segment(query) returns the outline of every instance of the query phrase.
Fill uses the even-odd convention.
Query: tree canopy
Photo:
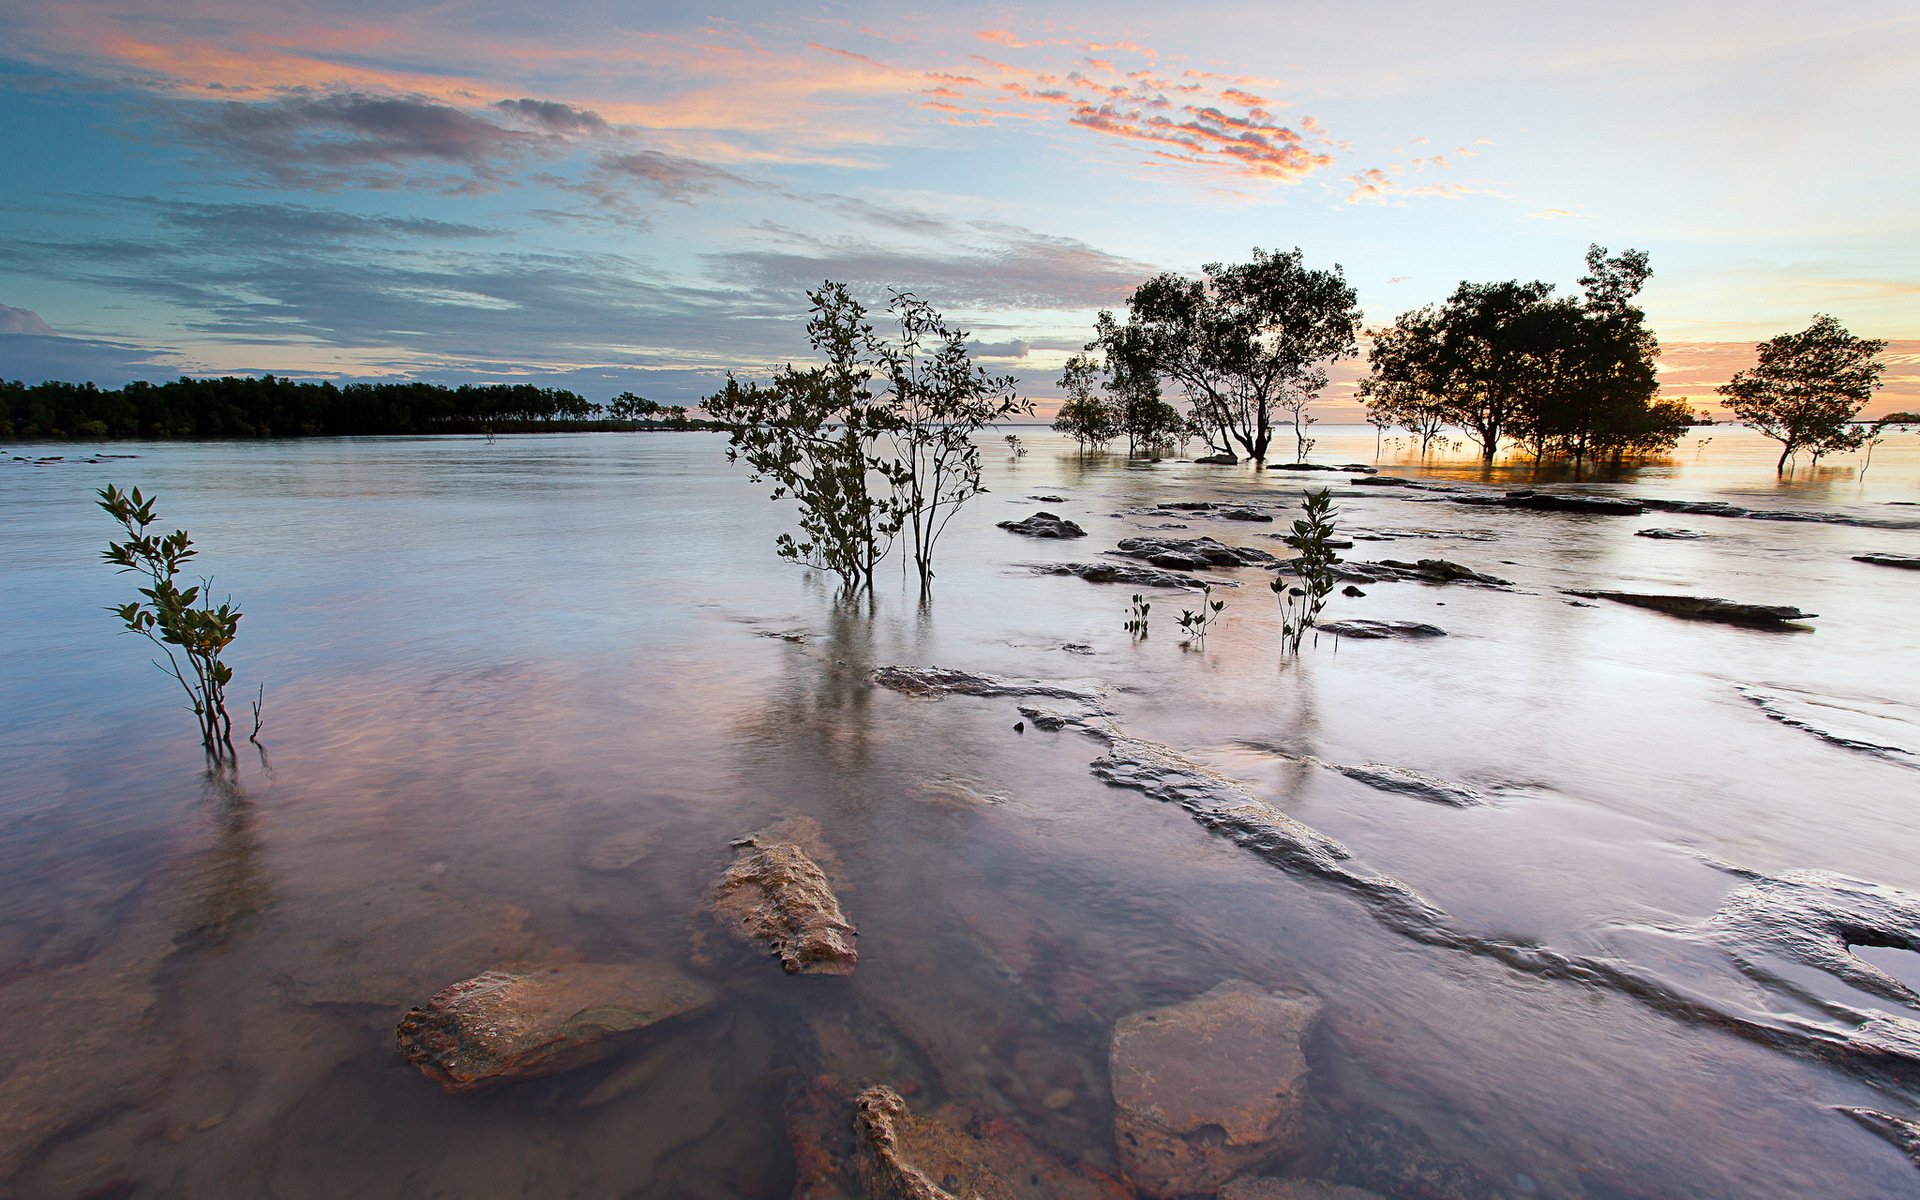
[[[1251,263],[1205,265],[1199,280],[1167,272],[1142,283],[1127,300],[1127,321],[1121,325],[1109,311],[1099,315],[1098,342],[1125,347],[1128,358],[1157,379],[1171,380],[1185,391],[1196,420],[1230,447],[1235,444],[1262,466],[1272,438],[1275,411],[1308,404],[1327,385],[1329,364],[1356,353],[1360,316],[1355,293],[1337,264],[1327,271],[1305,267],[1301,250],[1269,252],[1255,247]]]
[[[1782,334],[1756,345],[1757,363],[1718,389],[1739,421],[1784,445],[1777,467],[1781,471],[1794,455],[1805,449],[1815,462],[1826,453],[1855,449],[1865,441],[1865,432],[1852,424],[1879,387],[1884,367],[1877,357],[1886,347],[1885,341],[1855,337],[1830,315],[1818,314],[1807,330]]]
[[[1461,426],[1480,445],[1484,461],[1493,461],[1505,440],[1519,441],[1539,457],[1568,457],[1577,463],[1603,454],[1616,457],[1671,448],[1692,417],[1684,402],[1658,399],[1654,362],[1659,347],[1634,300],[1652,272],[1646,254],[1632,249],[1614,257],[1598,245],[1589,248],[1581,297],[1555,297],[1553,285],[1542,282],[1461,283],[1447,301],[1409,312],[1373,335],[1370,376],[1361,384],[1361,398],[1382,421],[1409,428],[1426,443],[1443,423]]]

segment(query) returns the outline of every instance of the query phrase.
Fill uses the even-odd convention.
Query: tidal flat
[[[773,557],[788,518],[707,433],[115,445],[116,459],[17,445],[0,465],[0,603],[0,1197],[810,1197],[910,1194],[914,1174],[956,1195],[1106,1196],[1888,1198],[1920,1193],[1920,575],[1882,560],[1920,556],[1920,451],[1906,440],[1778,482],[1764,438],[1716,426],[1654,464],[1586,480],[1381,454],[1376,474],[1134,462],[1024,430],[1028,455],[985,448],[988,487],[952,524],[928,606],[890,559],[872,607],[836,605],[831,582]],[[106,611],[129,587],[98,559],[112,529],[92,498],[109,481],[153,492],[244,610],[234,695],[265,683],[264,730],[233,773],[211,778],[173,687]],[[435,995],[495,971],[466,997],[516,985],[598,1024],[592,1053],[549,1054],[529,1076],[447,1087],[495,1064],[408,1057],[396,1028],[436,1032]],[[1320,635],[1287,659],[1269,581],[1306,486],[1334,489],[1347,572],[1324,620],[1437,629],[1418,638]],[[776,873],[838,904],[784,927],[794,971],[714,915]],[[1316,463],[1376,465],[1372,430],[1323,427]],[[1226,604],[1202,648],[1184,644],[1174,619],[1205,581]],[[1716,599],[1801,615],[1739,622],[1616,597]],[[1085,536],[1034,537],[998,527],[1045,511]],[[1136,591],[1152,604],[1144,640],[1123,630]]]

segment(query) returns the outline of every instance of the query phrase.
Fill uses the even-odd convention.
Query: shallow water
[[[1718,426],[1691,438],[1668,463],[1562,487],[1840,517],[1851,524],[1655,512],[1627,518],[1461,506],[1446,492],[1353,486],[1349,477],[1083,458],[1036,430],[1023,459],[988,450],[990,485],[942,542],[936,600],[922,610],[893,573],[869,615],[837,609],[827,583],[772,556],[784,517],[705,434],[128,446],[132,461],[1,462],[0,662],[0,1196],[786,1196],[795,1182],[782,1111],[799,1080],[849,1061],[914,1098],[1008,1118],[1060,1156],[1114,1168],[1105,1048],[1115,1019],[1238,979],[1318,994],[1308,1152],[1278,1171],[1344,1177],[1395,1197],[1435,1194],[1351,1173],[1352,1146],[1457,1164],[1482,1195],[1884,1197],[1920,1194],[1915,1167],[1833,1105],[1915,1116],[1920,1070],[1872,1016],[1914,1021],[1911,923],[1835,953],[1891,978],[1895,991],[1796,947],[1812,870],[1880,885],[1862,902],[1897,917],[1920,886],[1920,574],[1852,561],[1864,552],[1920,553],[1920,448],[1890,439],[1862,480],[1852,458],[1776,481],[1767,441]],[[725,998],[591,1068],[473,1096],[446,1096],[394,1052],[393,1022],[443,986],[503,962],[688,961],[730,840],[793,812],[818,817],[834,850],[862,961],[849,979],[785,978],[771,962],[709,946],[703,971]],[[1200,650],[1179,643],[1180,592],[1153,592],[1152,636],[1136,644],[1121,629],[1132,588],[1031,573],[1028,564],[1094,559],[1124,535],[1163,532],[1273,550],[1301,486],[1336,486],[1343,529],[1371,532],[1348,559],[1444,557],[1515,582],[1513,591],[1392,582],[1334,599],[1327,616],[1420,619],[1449,631],[1433,642],[1320,641],[1283,665],[1266,571],[1225,570],[1225,618]],[[914,698],[866,684],[871,667],[936,664],[1098,690],[1115,726],[1226,774],[1443,913],[1443,937],[1397,926],[1369,891],[1287,867],[1087,769],[1104,747],[1080,732],[1017,731],[1014,698]],[[90,494],[108,480],[149,490],[244,610],[235,695],[266,681],[264,752],[245,744],[237,781],[206,780],[188,715],[103,608],[131,590],[96,558],[112,529]],[[1568,588],[1682,592],[1796,606],[1820,616],[1794,632],[1719,626],[1562,594]],[[1390,764],[1469,785],[1489,803],[1458,809],[1375,788],[1317,764]],[[1382,471],[1468,488],[1533,485],[1531,467],[1408,463],[1389,445]],[[1173,500],[1232,498],[1272,506],[1276,525],[1125,513]],[[993,527],[1042,508],[1082,523],[1087,539],[1038,542]],[[1372,431],[1325,428],[1315,459],[1373,462]],[[625,833],[648,847],[632,867],[595,870],[591,851]],[[1698,541],[1633,537],[1650,527],[1697,529]]]

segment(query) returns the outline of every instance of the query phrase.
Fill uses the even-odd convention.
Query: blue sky
[[[849,3],[768,15],[763,6],[437,4],[410,8],[328,0],[298,5],[49,1],[0,9],[0,154],[9,200],[0,214],[0,377],[98,379],[267,370],[342,378],[526,379],[691,403],[732,367],[752,375],[803,353],[804,289],[830,276],[881,302],[889,285],[916,289],[975,331],[982,359],[1042,398],[1093,320],[1149,274],[1298,245],[1313,265],[1342,264],[1372,322],[1445,296],[1460,279],[1540,278],[1572,287],[1588,243],[1649,250],[1656,273],[1643,300],[1666,348],[1665,390],[1704,399],[1765,338],[1830,311],[1857,333],[1890,339],[1890,385],[1873,409],[1920,407],[1920,75],[1920,9],[1902,4],[1047,5],[913,11]],[[1329,392],[1326,416],[1350,414],[1343,382]]]

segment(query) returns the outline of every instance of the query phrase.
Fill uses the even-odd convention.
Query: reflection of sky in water
[[[1244,570],[1204,655],[1178,648],[1176,594],[1155,595],[1153,636],[1134,646],[1120,629],[1130,589],[1031,576],[1015,564],[1092,558],[1124,534],[1166,523],[1263,549],[1280,526],[1110,514],[1211,489],[1260,500],[1321,480],[1071,458],[1038,431],[1022,431],[1033,452],[1016,464],[988,449],[991,486],[944,541],[936,602],[918,612],[888,566],[873,620],[834,613],[824,587],[770,553],[782,516],[705,435],[139,447],[135,462],[0,470],[6,551],[0,839],[0,1111],[14,1147],[68,1132],[27,1161],[24,1194],[74,1194],[107,1178],[173,1179],[191,1194],[400,1195],[409,1173],[453,1194],[785,1194],[784,1087],[841,1025],[894,1047],[888,1060],[939,1098],[1008,1115],[1060,1152],[1109,1159],[1103,1047],[1112,1019],[1238,977],[1318,991],[1329,1006],[1312,1054],[1326,1122],[1391,1111],[1499,1177],[1525,1172],[1548,1195],[1893,1195],[1912,1169],[1824,1104],[1900,1105],[1843,1074],[1655,1014],[1635,1001],[1412,945],[1373,922],[1352,896],[1289,875],[1085,770],[1098,748],[1075,734],[1014,733],[1011,701],[907,699],[860,684],[870,665],[911,662],[1106,685],[1123,726],[1212,763],[1479,930],[1579,950],[1628,945],[1666,978],[1725,984],[1690,940],[1616,937],[1619,925],[1690,926],[1732,883],[1695,854],[1769,872],[1812,866],[1920,891],[1912,773],[1768,720],[1736,687],[1757,684],[1910,714],[1919,676],[1908,575],[1850,561],[1867,550],[1920,553],[1920,532],[1664,514],[1612,519],[1493,511],[1361,489],[1340,498],[1345,524],[1444,536],[1359,544],[1350,558],[1446,557],[1517,581],[1517,592],[1379,584],[1328,615],[1429,619],[1454,636],[1424,645],[1327,643],[1283,670],[1264,576]],[[586,1073],[484,1097],[444,1100],[390,1053],[393,1018],[444,984],[498,963],[537,958],[686,960],[701,896],[733,837],[793,809],[819,816],[845,864],[844,903],[861,928],[861,969],[847,982],[790,981],[757,959],[715,959],[728,1002]],[[127,589],[95,556],[111,530],[89,493],[109,479],[157,493],[164,522],[188,527],[244,610],[235,696],[266,680],[268,765],[244,751],[237,791],[204,787],[189,719],[101,608]],[[1830,472],[1775,488],[1766,442],[1724,427],[1629,487],[1674,496],[1912,518],[1920,452],[1884,444],[1865,483]],[[1564,601],[1572,586],[1688,591],[1820,612],[1814,634],[1770,634]],[[1285,757],[1408,765],[1483,790],[1494,805],[1464,812],[1391,795]],[[1072,517],[1091,535],[1068,544],[1019,540],[992,525],[1038,507]],[[1371,460],[1372,432],[1324,428],[1316,459]],[[588,851],[620,834],[646,847],[635,866],[596,871]],[[1630,533],[1653,524],[1702,529],[1700,542],[1656,542]],[[620,1071],[637,1079],[615,1100],[582,1099]]]

